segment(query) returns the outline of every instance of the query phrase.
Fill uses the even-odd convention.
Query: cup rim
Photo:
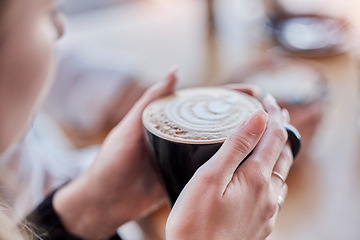
[[[227,138],[222,138],[214,140],[195,140],[191,139],[187,140],[182,140],[168,137],[164,135],[162,135],[155,133],[147,128],[143,122],[144,129],[153,135],[157,137],[168,141],[171,142],[183,144],[188,144],[203,145],[212,144],[223,143],[226,139]]]
[[[154,103],[152,102],[145,108],[142,114],[142,123],[144,128],[149,132],[154,135],[158,137],[174,143],[190,144],[201,145],[214,144],[223,143],[227,139],[228,135],[219,137],[214,139],[194,139],[178,138],[169,136],[164,133],[159,132],[155,130],[150,126],[149,122],[145,120],[145,116],[147,116],[150,108],[149,107]],[[205,90],[203,89],[209,90],[213,89],[217,91],[232,92],[238,95],[246,96],[247,101],[251,102],[255,105],[258,105],[258,109],[264,109],[260,101],[254,97],[242,92],[236,91],[236,90],[224,87],[208,86],[203,87],[197,87],[181,89],[176,91],[172,94],[163,97],[165,98],[177,96],[175,95],[180,94],[192,94],[200,90]],[[247,119],[243,119],[244,122]],[[158,99],[159,100],[162,98]]]

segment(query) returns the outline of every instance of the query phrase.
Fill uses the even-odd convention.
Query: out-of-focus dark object
[[[350,36],[348,24],[345,20],[335,18],[335,17],[316,15],[293,15],[281,13],[270,15],[267,24],[267,28],[272,38],[276,43],[278,45],[291,54],[303,57],[326,57],[342,53],[350,49]]]
[[[259,86],[263,95],[270,93],[278,100],[280,107],[288,109],[291,119],[290,123],[296,127],[300,133],[302,138],[302,146],[298,158],[306,158],[312,140],[323,115],[323,111],[326,103],[327,89],[326,80],[319,67],[314,65],[307,61],[293,58],[271,57],[259,60],[255,63],[244,72],[235,74],[230,82],[246,83]],[[295,162],[303,162],[301,160]]]

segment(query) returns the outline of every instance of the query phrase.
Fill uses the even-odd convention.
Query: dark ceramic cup
[[[179,91],[174,94],[155,101],[146,108],[143,114],[143,122],[154,157],[156,167],[159,171],[166,188],[171,206],[173,205],[184,187],[194,174],[198,168],[213,156],[219,149],[229,133],[237,126],[247,119],[247,117],[262,107],[261,103],[251,96],[231,90],[220,88],[209,88],[204,87],[183,90]],[[290,138],[295,156],[300,146],[300,138],[296,130],[292,126],[287,126]]]

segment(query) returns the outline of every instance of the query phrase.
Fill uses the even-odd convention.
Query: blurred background
[[[75,177],[90,165],[100,144],[108,132],[126,113],[147,87],[164,77],[167,71],[175,65],[179,67],[179,88],[234,83],[249,83],[258,85],[264,93],[270,92],[276,97],[280,105],[289,109],[292,121],[302,135],[303,147],[288,178],[289,194],[280,215],[274,232],[269,239],[286,240],[355,240],[360,239],[360,82],[359,78],[360,38],[360,2],[356,0],[127,0],[62,0],[62,7],[68,18],[67,33],[57,46],[58,66],[55,85],[35,123],[25,140],[0,159],[2,164],[12,171],[6,172],[20,184],[26,183],[27,188],[12,187],[15,191],[8,193],[8,199],[23,199],[9,202],[25,215],[54,187],[65,181]],[[166,205],[146,218],[128,224],[119,229],[124,239],[135,240],[164,239],[164,228],[169,209]]]

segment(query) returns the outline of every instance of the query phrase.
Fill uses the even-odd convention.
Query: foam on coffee
[[[246,118],[257,110],[262,108],[261,102],[246,94],[236,91],[218,87],[203,87],[201,88],[192,88],[178,91],[173,94],[155,101],[150,104],[145,110],[143,114],[143,123],[146,129],[157,136],[167,139],[171,141],[200,144],[205,143],[222,142],[234,128],[243,122]]]

